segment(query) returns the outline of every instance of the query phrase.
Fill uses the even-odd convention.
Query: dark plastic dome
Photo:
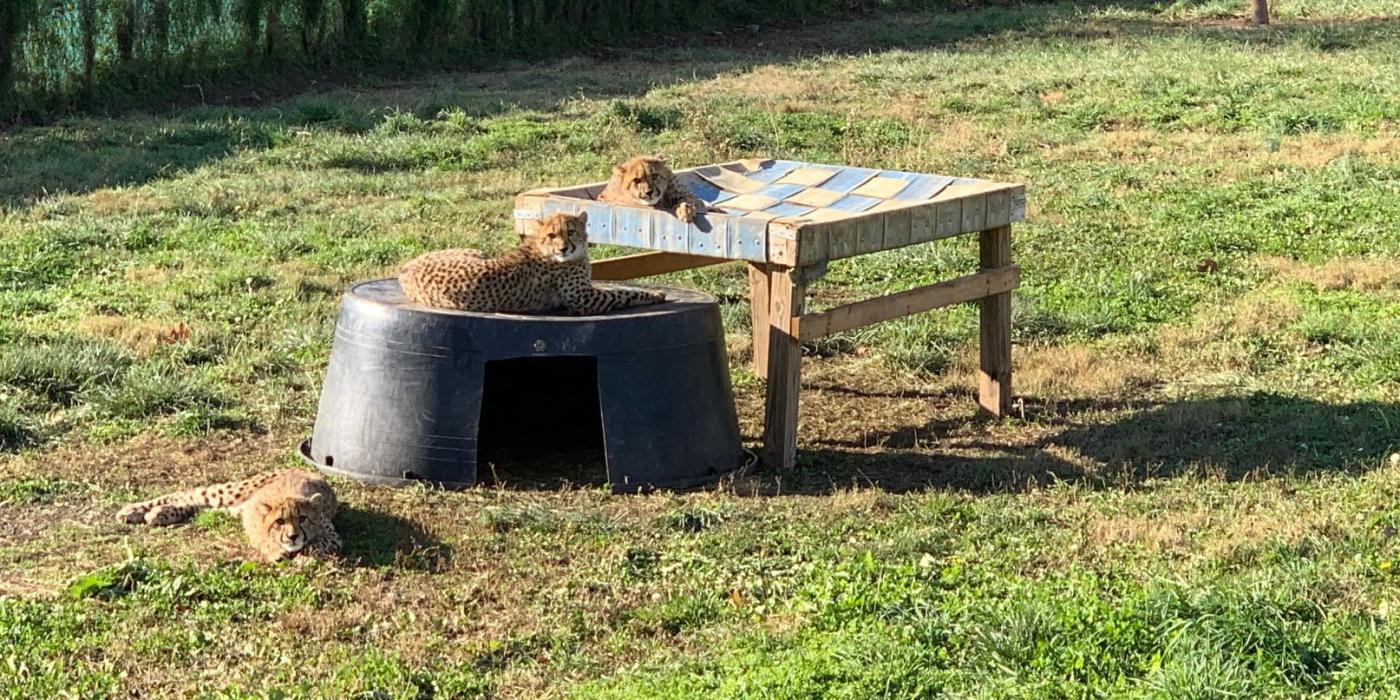
[[[688,488],[711,482],[744,465],[716,299],[700,292],[667,288],[668,302],[588,317],[457,312],[415,306],[404,298],[395,279],[357,283],[343,298],[312,440],[302,446],[302,455],[325,472],[373,483],[397,485],[421,481],[455,489],[476,484],[479,457],[496,443],[532,446],[549,442],[578,445],[581,451],[600,442],[609,482],[615,490],[631,491],[653,487]]]

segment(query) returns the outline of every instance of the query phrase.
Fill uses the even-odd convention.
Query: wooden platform
[[[589,242],[654,250],[593,263],[593,277],[600,280],[631,279],[737,260],[748,261],[754,340],[754,370],[768,380],[765,425],[765,462],[782,469],[794,465],[800,376],[800,342],[953,304],[976,301],[981,305],[981,406],[990,413],[1003,416],[1010,402],[1010,293],[1018,285],[1020,269],[1011,263],[1009,226],[1025,217],[1025,186],[946,176],[779,160],[745,160],[677,171],[677,176],[714,210],[687,225],[665,211],[595,201],[606,183],[527,191],[515,199],[516,223],[557,213],[588,212]],[[824,274],[827,262],[972,233],[980,234],[980,270],[958,278],[804,315],[806,285]]]

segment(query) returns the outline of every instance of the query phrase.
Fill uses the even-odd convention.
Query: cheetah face
[[[267,534],[269,541],[276,544],[285,556],[290,556],[300,551],[307,545],[308,537],[307,529],[311,512],[322,495],[317,493],[309,499],[290,498],[274,503],[262,502],[257,505],[257,512],[260,526]]]
[[[552,215],[542,220],[526,240],[526,244],[553,261],[561,263],[587,259],[587,237],[586,233],[587,217],[586,211],[575,215],[559,214]]]
[[[638,156],[614,168],[614,178],[620,182],[625,192],[639,202],[648,206],[655,206],[661,202],[673,177],[672,173],[663,158],[650,156]]]

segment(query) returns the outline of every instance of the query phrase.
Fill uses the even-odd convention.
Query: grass
[[[1400,120],[1399,7],[1391,0],[1282,3],[1273,28],[1241,27],[1236,2],[1214,2],[1043,4],[925,15],[893,14],[738,37],[692,37],[643,50],[320,91],[254,107],[207,106],[109,119],[79,118],[0,134],[0,688],[0,697],[151,695],[209,697],[1392,697],[1400,693],[1396,608],[1400,472]],[[511,196],[525,188],[602,180],[613,163],[638,151],[663,151],[682,166],[761,154],[1028,182],[1030,211],[1014,242],[1025,276],[1014,302],[1017,405],[1010,421],[975,417],[976,309],[961,307],[839,335],[808,346],[798,470],[755,475],[704,493],[611,497],[598,488],[389,491],[340,482],[347,562],[303,569],[251,563],[236,522],[210,515],[183,529],[133,530],[111,521],[123,501],[293,464],[292,448],[311,428],[340,290],[432,247],[507,247]],[[813,290],[815,308],[966,273],[977,253],[964,239],[836,263]],[[760,434],[762,382],[749,373],[743,268],[730,265],[666,277],[720,296],[743,433]]]

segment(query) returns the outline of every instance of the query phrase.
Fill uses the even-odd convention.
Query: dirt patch
[[[37,474],[94,485],[106,490],[119,489],[151,491],[239,479],[261,471],[287,466],[299,439],[289,432],[258,435],[221,433],[195,439],[185,439],[145,434],[109,445],[65,445],[47,453],[11,456],[0,460],[0,478],[20,478]]]

